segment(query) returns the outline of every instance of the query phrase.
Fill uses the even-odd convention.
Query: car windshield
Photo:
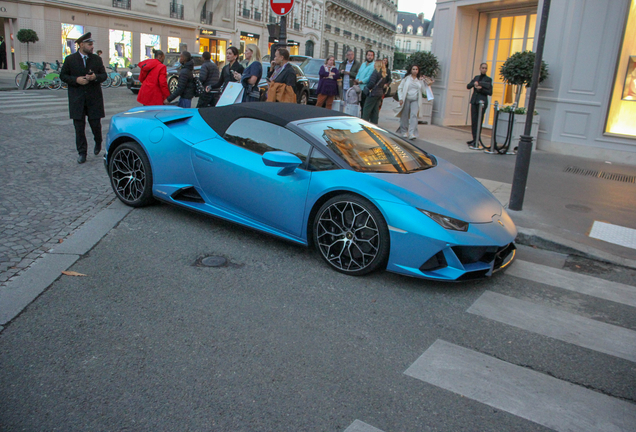
[[[305,74],[306,75],[318,75],[320,67],[324,64],[324,60],[318,59],[307,59],[301,64],[301,68]]]
[[[372,124],[356,118],[349,119],[332,119],[302,124],[300,126],[317,138],[338,155],[350,166],[357,171],[383,173],[409,173],[430,168],[436,166],[436,160],[430,155],[411,144],[387,132]]]
[[[176,67],[180,66],[179,60],[179,56],[166,56],[165,61],[165,63],[166,67],[170,68],[171,67]]]

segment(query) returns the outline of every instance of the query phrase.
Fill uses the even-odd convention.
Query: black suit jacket
[[[488,106],[488,96],[492,96],[492,79],[486,75],[476,75],[467,86],[467,89],[473,89],[473,93],[471,99],[471,104],[477,104],[481,101],[484,101],[484,106]],[[480,89],[474,88],[474,83],[476,80],[482,88]]]
[[[95,54],[88,55],[86,67],[79,51],[66,57],[60,72],[60,79],[68,84],[68,90],[69,110],[70,118],[80,120],[84,118],[85,108],[89,119],[105,118],[103,97],[101,87],[101,83],[107,80],[107,75],[101,57]],[[77,77],[84,76],[91,70],[96,74],[96,80],[92,81],[85,85],[81,85],[77,83]]]

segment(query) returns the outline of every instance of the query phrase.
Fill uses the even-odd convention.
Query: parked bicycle
[[[59,73],[56,71],[49,72],[49,67],[50,63],[44,62],[40,64],[32,62],[21,62],[20,66],[24,71],[16,75],[15,82],[16,86],[20,89],[24,79],[27,81],[23,89],[38,88],[60,89],[61,85],[61,81],[59,77]],[[32,66],[40,70],[33,72],[31,69]]]

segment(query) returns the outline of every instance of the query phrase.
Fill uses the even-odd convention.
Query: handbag
[[[247,95],[248,97],[260,100],[261,98],[261,93],[257,83],[255,85],[247,87],[249,88],[249,92],[248,90]]]
[[[205,89],[202,83],[198,78],[194,78],[195,84],[195,96],[198,97],[202,96],[205,92]]]

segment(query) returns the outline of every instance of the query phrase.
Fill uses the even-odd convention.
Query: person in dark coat
[[[193,73],[194,65],[191,55],[188,51],[185,51],[180,54],[179,61],[181,65],[179,73],[177,88],[175,89],[173,93],[164,100],[164,104],[167,105],[179,96],[180,98],[178,104],[179,107],[186,108],[191,108],[192,99],[195,96],[196,86]]]
[[[199,74],[199,79],[206,90],[206,92],[200,96],[197,104],[197,108],[212,106],[211,105],[213,94],[211,91],[212,85],[216,84],[219,81],[220,75],[218,67],[215,63],[211,61],[211,53],[206,51],[202,54],[203,62]]]
[[[471,114],[472,140],[467,142],[470,149],[479,150],[484,149],[478,141],[477,133],[479,110],[479,102],[484,101],[481,116],[482,125],[483,123],[486,109],[488,105],[488,96],[492,96],[492,78],[487,76],[488,66],[485,62],[480,65],[480,75],[475,76],[467,85],[467,89],[473,89],[473,92],[471,100]]]
[[[237,61],[238,59],[239,52],[237,48],[231,45],[226,52],[226,56],[227,64],[222,69],[220,78],[218,82],[210,87],[213,89],[220,89],[220,93],[215,93],[210,104],[215,107],[218,100],[227,83],[232,82],[238,82],[240,78],[238,79],[234,77],[234,72],[237,72],[241,76],[244,71],[244,67]]]
[[[290,57],[289,51],[284,48],[278,48],[275,52],[274,59],[267,76],[268,88],[267,102],[297,103],[296,86],[297,83],[296,72],[289,61]]]
[[[75,41],[80,47],[75,53],[67,56],[64,61],[60,74],[60,79],[68,85],[69,114],[74,124],[76,136],[76,147],[79,155],[77,160],[80,164],[86,162],[87,148],[87,142],[85,133],[86,121],[87,116],[95,141],[94,154],[98,155],[101,151],[102,143],[101,119],[105,117],[102,90],[100,84],[108,78],[101,58],[93,52],[93,40],[90,32],[83,35]]]
[[[374,124],[378,124],[379,118],[379,107],[384,91],[384,83],[386,82],[387,78],[386,68],[382,60],[376,60],[374,66],[374,70],[371,75],[368,82],[367,87],[369,91],[363,106],[362,119],[369,121]]]
[[[7,56],[6,45],[3,37],[0,37],[0,69],[7,69],[8,67],[7,60]]]
[[[337,81],[340,77],[340,72],[335,66],[335,58],[333,55],[329,55],[326,60],[324,65],[321,66],[319,72],[319,82],[316,90],[317,94],[317,99],[316,106],[321,108],[324,104],[327,109],[332,109],[332,104],[335,96],[339,94]]]

